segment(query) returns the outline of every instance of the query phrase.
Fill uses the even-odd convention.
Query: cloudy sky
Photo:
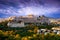
[[[11,16],[24,16],[29,14],[38,15],[43,15],[56,18],[60,18],[60,0],[0,0],[0,18],[3,18]]]

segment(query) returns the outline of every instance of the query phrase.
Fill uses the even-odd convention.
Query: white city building
[[[14,17],[14,19],[6,25],[9,25],[7,26],[14,27],[25,27],[26,26],[25,23],[29,24],[27,23],[33,23],[38,24],[46,22],[49,23],[49,21],[46,17],[45,19],[42,15],[41,19],[39,19],[38,21],[37,16],[31,15],[31,14],[26,16]]]

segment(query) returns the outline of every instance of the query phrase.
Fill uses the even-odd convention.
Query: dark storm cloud
[[[48,6],[55,6],[60,7],[60,0],[46,0],[45,3],[46,4],[48,4]]]
[[[3,6],[4,5],[8,7],[10,6],[14,6],[18,5],[18,1],[17,3],[12,0],[0,0],[0,4],[2,4],[0,6]]]
[[[44,2],[40,0],[0,0],[0,4],[5,5],[12,6],[18,6],[22,4],[23,5],[29,5],[32,4],[30,5],[35,4],[44,4]],[[1,6],[2,5],[0,5],[0,6]]]
[[[20,5],[25,5],[23,6],[32,5],[37,5],[35,6],[39,5],[43,5],[47,4],[50,5],[48,4],[53,5],[59,6],[60,4],[59,5],[60,1],[60,0],[0,0],[0,4],[2,4],[0,6],[5,5],[5,6],[9,6],[18,7]]]
[[[60,0],[0,0],[0,15],[2,16],[6,15],[4,16],[9,16],[13,15],[11,16],[16,15],[24,15],[30,13],[34,13],[39,15],[40,14],[45,14],[49,13],[47,14],[51,13],[52,14],[54,12],[58,12],[56,11],[60,12],[59,9],[60,11]],[[28,11],[27,12],[27,10],[28,10]],[[37,10],[38,10],[38,11],[37,12]]]

